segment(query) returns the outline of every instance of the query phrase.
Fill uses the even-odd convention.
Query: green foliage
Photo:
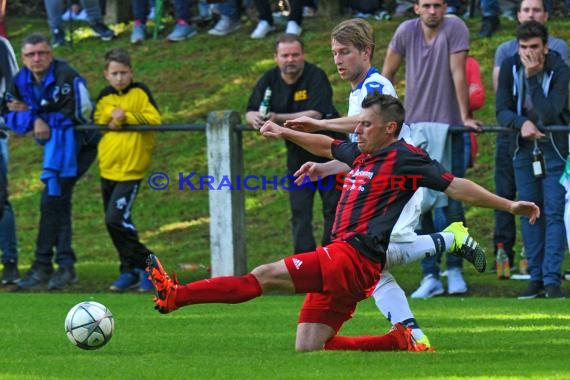
[[[273,39],[249,40],[248,33],[255,25],[246,19],[246,24],[242,30],[225,37],[209,36],[204,30],[191,40],[179,43],[168,43],[163,39],[173,25],[168,21],[158,40],[149,39],[139,46],[133,46],[128,42],[132,25],[119,24],[112,27],[120,34],[118,39],[106,43],[94,38],[88,28],[77,29],[73,34],[73,47],[57,47],[56,56],[67,60],[86,77],[93,97],[106,85],[102,74],[104,52],[112,47],[125,47],[131,52],[135,70],[135,79],[146,83],[153,92],[167,123],[204,124],[210,111],[228,109],[243,112],[252,86],[261,74],[273,65]],[[172,187],[164,191],[152,191],[144,181],[134,209],[134,219],[144,242],[162,258],[170,270],[186,263],[209,264],[209,220],[207,190],[180,191]],[[118,258],[104,227],[97,164],[78,183],[74,196],[74,246],[77,252],[80,281],[71,291],[105,291],[118,273]],[[275,260],[292,252],[288,200],[285,190],[247,191],[246,237],[249,269],[260,263]],[[30,137],[15,137],[11,138],[10,182],[11,197],[17,219],[22,269],[33,261],[38,217],[39,194],[43,186],[39,180],[42,152]],[[207,174],[204,133],[165,132],[159,134],[151,171],[161,171],[176,177],[178,172]],[[339,19],[321,17],[306,20],[303,25],[307,59],[323,68],[333,84],[336,105],[340,112],[346,113],[349,85],[337,76],[330,51],[330,31]],[[245,173],[270,176],[285,174],[285,151],[283,142],[269,141],[252,132],[243,132]],[[516,23],[503,20],[503,29],[490,39],[477,39],[479,19],[469,19],[468,23],[473,37],[471,52],[481,63],[487,94],[486,106],[475,115],[489,125],[494,125],[494,98],[491,82],[491,71],[494,51],[500,42],[511,38]],[[479,275],[466,266],[466,274],[472,294],[513,296],[525,283],[515,281],[497,282],[492,274]],[[489,189],[493,188],[493,167],[494,135],[479,136],[480,150],[477,166],[467,174]],[[487,249],[492,264],[492,211],[476,208],[467,208],[468,223],[474,235]],[[32,31],[48,32],[45,19],[8,17],[8,28],[17,52],[21,38]],[[376,31],[377,45],[373,63],[381,67],[387,44],[400,20],[372,22]],[[397,269],[398,278],[406,290],[414,290],[421,275],[417,264]],[[568,20],[553,20],[548,23],[552,34],[569,41]],[[186,279],[208,276],[207,272],[190,273],[182,272],[181,277]],[[404,76],[400,71],[396,85],[400,94],[404,94]],[[320,217],[316,216],[317,232],[322,228]]]
[[[436,353],[378,352],[319,352],[299,354],[294,351],[297,311],[302,301],[300,296],[266,297],[240,305],[200,305],[188,307],[164,316],[153,311],[148,295],[83,294],[0,294],[3,316],[0,326],[0,378],[9,380],[56,379],[314,379],[380,378],[391,379],[459,379],[570,379],[570,368],[565,364],[570,347],[570,319],[565,301],[540,300],[524,302],[513,300],[474,297],[465,299],[440,298],[427,301],[411,300],[411,306],[422,318],[424,328],[430,331],[430,338]],[[86,300],[101,302],[113,312],[116,326],[111,342],[99,350],[85,352],[69,343],[64,332],[64,317],[73,305]],[[377,335],[385,333],[389,328],[388,322],[382,320],[372,301],[361,303],[354,317],[340,330],[343,335]]]

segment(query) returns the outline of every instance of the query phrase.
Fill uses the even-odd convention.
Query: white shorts
[[[406,204],[403,209],[392,231],[390,238],[390,242],[401,243],[413,242],[417,238],[417,234],[415,231],[419,222],[421,213],[421,207],[423,196],[423,189],[418,189]]]

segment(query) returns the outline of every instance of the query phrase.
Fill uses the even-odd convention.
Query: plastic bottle
[[[270,110],[270,103],[272,92],[270,87],[267,87],[265,91],[263,99],[259,107],[259,113],[261,117],[265,120],[267,120],[269,116]]]
[[[545,175],[545,164],[543,154],[541,150],[538,145],[538,140],[534,140],[534,146],[532,154],[533,155],[532,164],[533,173],[535,178],[543,178]]]
[[[504,248],[504,243],[498,243],[497,246],[496,262],[498,279],[508,279],[511,277],[509,259]]]
[[[525,275],[529,274],[528,273],[528,260],[525,253],[524,248],[523,248],[520,253],[519,270],[520,274]]]

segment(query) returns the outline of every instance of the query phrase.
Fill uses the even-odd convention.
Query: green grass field
[[[294,353],[294,334],[301,298],[272,296],[241,305],[204,305],[187,308],[165,317],[152,310],[151,295],[109,294],[106,289],[118,274],[118,258],[104,227],[96,164],[78,184],[74,197],[74,245],[77,252],[80,282],[62,293],[15,293],[12,288],[0,288],[0,379],[210,379],[327,378],[444,379],[469,378],[570,379],[570,320],[567,300],[546,300],[518,301],[513,297],[526,286],[525,281],[498,281],[492,273],[479,275],[469,266],[464,269],[470,292],[464,297],[439,297],[425,301],[411,300],[412,310],[437,350],[436,354],[335,352]],[[135,48],[129,44],[130,25],[113,25],[121,36],[109,44],[87,37],[88,31],[78,30],[74,47],[57,48],[56,55],[67,60],[87,78],[94,97],[104,85],[102,70],[103,53],[111,47],[122,46],[129,48],[135,65],[135,78],[151,87],[167,123],[204,123],[210,111],[223,109],[244,110],[249,92],[259,75],[273,65],[271,40],[253,41],[248,36],[255,24],[248,20],[241,31],[223,38],[210,37],[204,30],[191,40],[176,44],[150,40]],[[160,256],[169,271],[185,263],[210,264],[207,191],[153,191],[144,185],[134,210],[134,219],[144,242]],[[31,138],[11,138],[10,184],[11,198],[17,218],[21,268],[24,272],[32,262],[38,217],[41,152]],[[281,257],[291,252],[287,195],[285,191],[251,191],[246,196],[246,237],[249,268]],[[91,298],[110,307],[116,319],[116,334],[107,346],[97,351],[83,351],[70,344],[62,328],[67,311],[77,303]],[[151,171],[207,173],[204,135],[200,133],[160,133]],[[319,17],[303,24],[308,61],[316,63],[329,74],[339,112],[346,112],[348,84],[338,79],[330,53],[329,31],[340,19]],[[475,115],[489,125],[494,125],[494,96],[491,90],[491,68],[495,47],[512,36],[515,23],[503,20],[503,29],[490,39],[478,40],[479,17],[468,21],[473,38],[471,52],[481,63],[487,94],[486,106]],[[254,133],[244,133],[245,172],[260,175],[281,175],[286,168],[283,143],[264,140]],[[369,300],[361,305],[354,319],[343,327],[343,335],[382,334],[390,328]],[[493,190],[494,135],[481,135],[477,166],[469,171],[468,176]],[[468,207],[467,218],[473,235],[491,252],[493,220],[492,211]],[[18,51],[20,38],[32,31],[48,32],[44,18],[8,17],[8,28]],[[400,20],[372,22],[377,34],[377,47],[373,63],[380,68],[389,39]],[[399,282],[408,293],[416,287],[421,277],[418,263],[394,270]],[[548,23],[552,34],[570,41],[570,20],[556,19]],[[208,272],[180,272],[183,281],[207,277]],[[398,74],[397,90],[404,94],[403,73]],[[317,217],[316,230],[322,225]],[[162,38],[171,26],[168,22]]]
[[[148,296],[128,294],[94,294],[0,294],[2,310],[0,357],[0,379],[292,379],[452,379],[461,378],[484,379],[570,379],[570,368],[566,365],[570,348],[570,319],[567,301],[540,300],[522,303],[516,300],[491,298],[439,298],[427,301],[412,300],[411,305],[422,320],[423,326],[431,335],[432,343],[438,350],[434,353],[383,352],[330,352],[294,353],[294,347],[297,312],[302,300],[300,296],[272,296],[237,305],[201,305],[184,308],[168,315],[160,315],[154,311]],[[65,336],[63,322],[69,308],[77,303],[89,299],[103,303],[113,311],[116,325],[114,336],[107,345],[97,351],[84,351],[72,345]],[[354,318],[340,330],[345,335],[381,334],[389,328],[370,300],[360,305]]]

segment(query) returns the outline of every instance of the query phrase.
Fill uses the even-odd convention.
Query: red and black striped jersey
[[[444,191],[455,177],[438,162],[431,159],[425,151],[400,140],[372,155],[361,153],[356,144],[336,140],[332,142],[331,150],[334,158],[347,164],[353,169],[349,172],[340,174],[337,178],[343,187],[341,197],[337,207],[334,225],[331,236],[333,240],[346,240],[356,234],[368,235],[387,247],[392,229],[404,207],[415,191],[421,187]]]

